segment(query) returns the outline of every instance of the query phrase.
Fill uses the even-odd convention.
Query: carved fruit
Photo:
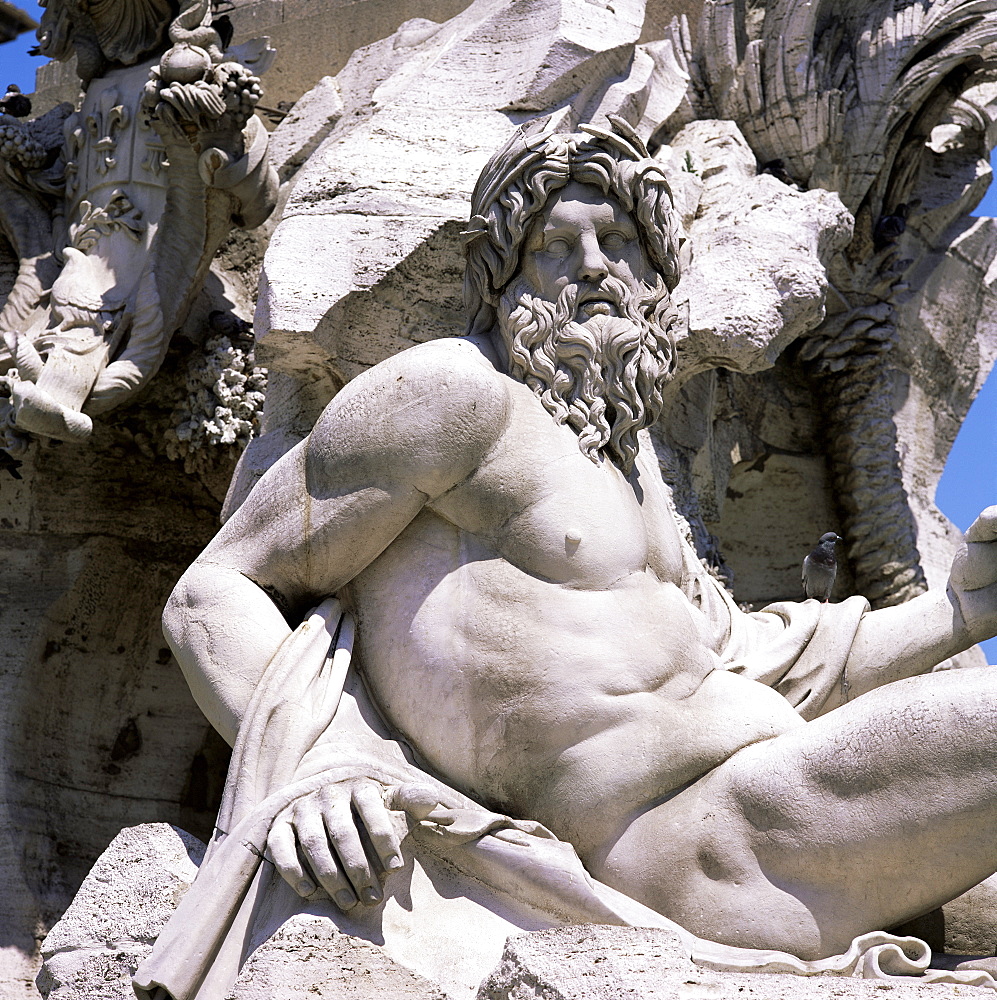
[[[205,50],[187,43],[178,43],[165,53],[160,62],[160,76],[168,84],[176,83],[187,84],[202,79],[211,67],[211,58]]]

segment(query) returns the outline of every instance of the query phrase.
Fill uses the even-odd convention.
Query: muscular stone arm
[[[440,496],[473,472],[504,427],[506,399],[502,381],[469,343],[447,342],[414,348],[354,379],[327,408],[309,437],[272,467],[178,584],[164,612],[164,629],[200,707],[221,734],[233,743],[246,706],[271,656],[290,630],[284,614],[294,617],[347,583],[383,552],[429,500]]]
[[[928,672],[938,663],[970,646],[976,640],[970,638],[961,620],[957,604],[946,591],[936,590],[924,594],[904,604],[866,613],[859,626],[845,667],[849,699],[896,680]]]
[[[849,699],[890,682],[929,671],[935,664],[997,633],[997,506],[987,509],[967,531],[964,543],[955,557],[948,587],[944,590],[933,590],[901,605],[867,613],[860,623],[846,665]]]

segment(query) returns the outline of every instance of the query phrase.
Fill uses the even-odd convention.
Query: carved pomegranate
[[[191,83],[203,78],[211,66],[211,60],[207,52],[203,49],[188,43],[178,43],[165,53],[160,64],[160,71],[163,80],[168,83]]]

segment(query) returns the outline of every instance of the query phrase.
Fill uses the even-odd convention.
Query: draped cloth
[[[678,934],[695,963],[717,970],[848,975],[881,978],[922,974],[931,958],[928,946],[917,939],[876,932],[862,935],[841,955],[809,963],[786,953],[732,947],[699,939],[660,914],[589,876],[572,848],[541,825],[494,813],[417,767],[404,747],[386,733],[350,665],[354,622],[334,598],[318,607],[275,653],[251,701],[238,735],[216,829],[198,875],[132,981],[139,1000],[147,1000],[159,986],[174,1000],[218,1000],[229,995],[248,956],[285,919],[306,906],[281,879],[266,856],[269,827],[284,808],[329,783],[363,776],[383,784],[389,808],[400,801],[399,792],[414,785],[430,790],[446,814],[447,822],[395,813],[409,873],[391,873],[385,885],[385,914],[394,894],[408,897],[392,911],[406,922],[395,946],[387,918],[371,932],[355,922],[369,917],[338,913],[329,903],[323,912],[346,933],[358,933],[403,953],[410,967],[459,994],[473,995],[474,984],[492,969],[444,947],[455,969],[449,980],[427,957],[434,949],[418,937],[433,933],[436,915],[418,913],[415,869],[455,871],[462,890],[477,899],[500,948],[506,933],[568,924],[595,923],[666,928]],[[688,596],[718,622],[717,645],[723,665],[779,689],[808,719],[816,716],[835,685],[842,683],[844,661],[865,605],[859,598],[836,605],[774,605],[755,616],[744,616],[700,570],[687,586]],[[997,986],[987,973],[931,972],[925,979]],[[487,953],[478,961],[496,963],[499,954]]]

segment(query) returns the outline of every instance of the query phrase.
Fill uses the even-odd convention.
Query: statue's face
[[[579,289],[577,322],[583,322],[595,315],[617,315],[617,306],[613,298],[600,293],[603,280],[610,275],[625,284],[632,295],[637,297],[646,285],[653,284],[653,272],[641,246],[636,221],[613,199],[594,186],[572,181],[562,189],[532,226],[522,260],[523,275],[541,298],[554,302],[565,287],[576,284]]]

